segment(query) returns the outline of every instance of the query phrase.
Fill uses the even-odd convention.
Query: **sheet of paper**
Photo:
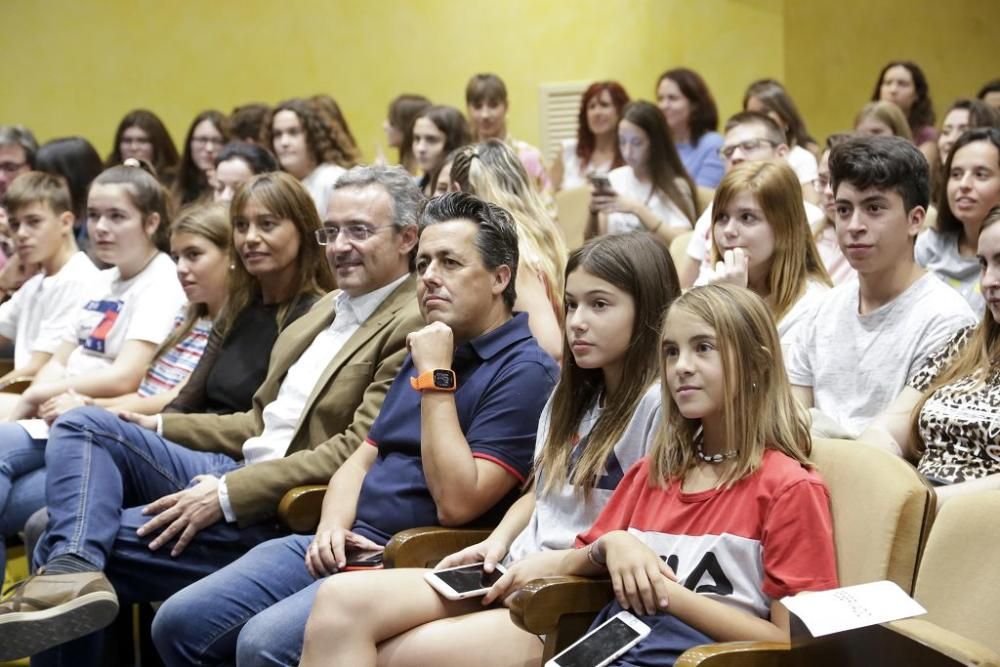
[[[47,439],[49,434],[49,426],[43,419],[23,419],[16,422],[24,428],[33,439]]]
[[[800,594],[792,597],[785,597],[780,601],[784,606],[801,619],[814,637],[818,637],[834,633],[919,615],[927,613],[925,609],[892,581],[879,581],[820,592]]]

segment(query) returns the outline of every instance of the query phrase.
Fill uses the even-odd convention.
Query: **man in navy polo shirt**
[[[422,215],[417,264],[417,298],[427,325],[407,338],[410,353],[390,389],[366,440],[370,446],[362,446],[341,466],[329,483],[316,536],[289,536],[261,544],[234,563],[172,596],[158,611],[153,628],[154,641],[166,665],[232,663],[243,665],[298,664],[306,621],[321,578],[379,554],[387,540],[398,530],[427,525],[457,526],[497,521],[516,497],[531,468],[537,421],[558,376],[558,367],[530,335],[527,314],[513,314],[518,247],[515,226],[507,211],[465,193],[452,193],[431,201]]]

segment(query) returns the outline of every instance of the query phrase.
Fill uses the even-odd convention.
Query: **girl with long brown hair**
[[[648,234],[598,237],[573,252],[566,267],[566,315],[564,363],[559,383],[541,417],[532,489],[513,505],[487,540],[446,558],[441,567],[485,561],[491,570],[499,561],[509,564],[508,573],[521,584],[553,571],[552,555],[570,547],[576,534],[590,526],[626,470],[642,457],[661,424],[656,362],[659,319],[680,290],[667,248]],[[473,662],[484,665],[529,664],[540,657],[542,645],[537,638],[514,626],[505,607],[484,609],[477,601],[458,603],[442,599],[422,578],[426,570],[410,569],[345,574],[330,578],[321,588],[307,628],[302,665],[324,664],[334,655],[338,664],[361,665],[379,663],[458,665]],[[385,604],[388,599],[405,600],[405,604]],[[392,598],[381,595],[382,590],[393,590]]]

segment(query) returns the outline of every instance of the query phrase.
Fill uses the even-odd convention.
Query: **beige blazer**
[[[240,527],[273,517],[284,493],[293,487],[306,484],[324,484],[365,439],[387,392],[406,355],[406,335],[424,325],[418,309],[412,275],[390,294],[344,345],[325,370],[310,395],[284,458],[257,463],[226,474],[229,497]],[[242,443],[263,431],[262,410],[275,399],[288,370],[321,331],[330,325],[334,318],[335,292],[322,298],[310,311],[288,326],[278,337],[271,352],[268,374],[253,398],[251,411],[228,415],[200,414],[163,414],[163,436],[194,450],[224,453],[238,460],[242,459]]]

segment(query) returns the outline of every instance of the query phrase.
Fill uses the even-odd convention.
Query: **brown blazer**
[[[328,366],[313,389],[284,458],[257,463],[226,474],[229,499],[241,527],[272,517],[284,493],[293,487],[306,484],[324,484],[365,439],[387,392],[406,355],[406,335],[424,325],[417,306],[414,277],[410,277],[391,293],[345,344]],[[263,432],[262,410],[275,399],[288,370],[321,331],[334,320],[335,292],[324,297],[307,313],[287,327],[278,337],[271,352],[268,375],[253,397],[253,407],[249,412],[226,415],[202,414],[163,414],[163,436],[194,450],[224,453],[240,461],[244,441]]]

